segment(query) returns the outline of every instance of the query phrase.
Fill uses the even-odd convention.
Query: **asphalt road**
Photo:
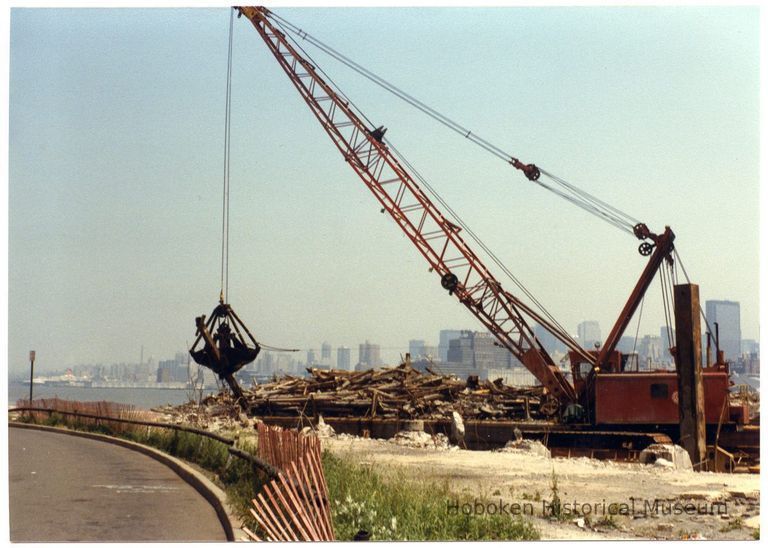
[[[9,490],[10,540],[15,542],[46,541],[226,541],[226,536],[214,510],[200,494],[162,463],[135,451],[100,441],[50,432],[9,427]]]

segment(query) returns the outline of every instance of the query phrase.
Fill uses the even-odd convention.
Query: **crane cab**
[[[610,354],[606,367],[596,368],[575,353],[570,353],[573,382],[583,406],[590,411],[595,425],[645,425],[654,426],[679,424],[678,391],[677,372],[673,370],[638,371],[633,365],[633,355],[615,351]],[[729,405],[730,384],[728,366],[724,362],[703,368],[705,420],[708,425],[716,425],[720,422],[743,424],[748,422],[747,413],[743,406]],[[596,357],[597,352],[589,351]]]

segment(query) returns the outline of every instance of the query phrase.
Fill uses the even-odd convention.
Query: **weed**
[[[720,532],[724,532],[723,533],[735,530],[739,530],[743,528],[743,523],[742,518],[738,517],[735,519],[727,523],[722,527],[720,528]]]
[[[609,514],[604,516],[593,524],[596,527],[604,527],[613,529],[617,529],[618,527],[613,514]]]
[[[372,540],[529,540],[538,538],[538,532],[530,522],[508,515],[474,515],[449,511],[451,505],[475,502],[466,494],[457,495],[451,492],[447,482],[420,481],[408,478],[402,469],[383,470],[359,464],[348,457],[342,457],[325,452],[323,456],[323,465],[329,489],[335,531],[338,540],[351,540],[361,528],[372,533]]]
[[[550,507],[552,516],[560,520],[564,519],[562,508],[561,500],[559,496],[559,492],[557,476],[553,467],[551,477],[551,483],[550,487],[551,493]]]

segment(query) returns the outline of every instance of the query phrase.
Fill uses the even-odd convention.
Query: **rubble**
[[[419,448],[434,448],[440,450],[446,450],[452,448],[448,437],[443,434],[432,435],[425,432],[409,431],[401,431],[388,441],[401,446]]]
[[[462,420],[475,419],[521,420],[546,418],[540,409],[544,396],[542,387],[515,388],[504,385],[500,379],[493,381],[479,381],[469,386],[467,382],[451,377],[419,372],[407,363],[397,367],[357,372],[353,371],[308,369],[310,375],[306,377],[287,376],[243,391],[252,416],[343,416],[412,419],[454,419],[454,411]],[[218,395],[206,399],[203,403],[218,408]],[[461,429],[457,423],[457,435]]]
[[[539,441],[535,440],[521,439],[517,439],[512,441],[507,442],[504,448],[498,449],[499,452],[510,452],[535,455],[547,458],[551,458],[551,453],[549,449]]]
[[[451,415],[452,420],[451,425],[451,441],[458,444],[463,444],[465,435],[465,428],[463,420],[460,414],[455,411],[453,411]]]
[[[670,444],[651,444],[639,454],[638,461],[643,464],[650,464],[662,468],[667,468],[681,470],[693,470],[692,464],[689,454],[681,446]]]

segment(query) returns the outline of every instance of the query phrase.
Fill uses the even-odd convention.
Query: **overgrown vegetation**
[[[420,481],[408,478],[402,469],[375,470],[372,466],[357,464],[350,459],[325,452],[323,456],[323,464],[332,503],[333,521],[337,539],[351,541],[359,530],[369,531],[372,540],[528,540],[540,538],[538,532],[532,524],[519,516],[478,514],[462,511],[464,504],[474,506],[477,501],[466,495],[455,495],[446,482]],[[486,500],[481,503],[498,503],[498,500]]]

